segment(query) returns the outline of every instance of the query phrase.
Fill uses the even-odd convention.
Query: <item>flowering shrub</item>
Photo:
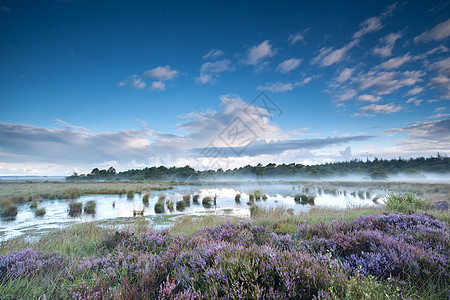
[[[398,276],[404,273],[415,278],[425,278],[433,273],[448,277],[448,255],[447,255],[449,239],[448,225],[444,222],[435,219],[429,215],[423,214],[406,215],[401,213],[395,213],[390,215],[370,216],[362,216],[349,223],[333,222],[329,225],[321,224],[317,226],[301,225],[295,238],[303,241],[303,245],[307,244],[310,251],[332,252],[334,256],[344,262],[353,273],[360,272],[365,275],[372,275],[387,278],[391,276]]]

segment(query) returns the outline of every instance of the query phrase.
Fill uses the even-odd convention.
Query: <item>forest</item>
[[[230,180],[249,179],[290,179],[294,178],[311,179],[323,179],[333,177],[338,177],[343,179],[347,176],[354,175],[375,180],[388,180],[391,176],[404,175],[420,178],[426,173],[443,174],[450,173],[450,159],[447,155],[439,153],[428,158],[422,157],[405,159],[401,157],[389,160],[385,159],[361,160],[355,159],[350,161],[329,163],[314,165],[304,165],[299,163],[281,164],[270,163],[266,165],[259,164],[255,166],[247,165],[243,167],[225,170],[220,169],[199,171],[189,166],[175,167],[155,166],[118,172],[112,167],[102,170],[95,168],[88,174],[75,174],[66,177],[66,181],[119,181],[128,180],[141,181],[145,180],[160,181],[171,181],[175,180],[192,181],[216,179]]]

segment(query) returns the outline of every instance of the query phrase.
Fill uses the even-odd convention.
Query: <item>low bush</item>
[[[412,193],[390,193],[387,197],[386,205],[387,209],[393,212],[397,212],[412,213],[416,212],[419,209],[426,208],[425,202],[416,195]]]

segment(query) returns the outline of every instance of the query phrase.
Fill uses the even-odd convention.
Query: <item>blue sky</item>
[[[450,6],[447,1],[375,1],[361,5],[360,1],[221,1],[122,1],[50,0],[44,1],[0,0],[0,175],[70,175],[73,171],[88,172],[95,167],[123,170],[155,165],[178,166],[190,165],[198,169],[213,168],[229,168],[262,162],[313,164],[354,159],[428,156],[439,152],[450,153],[450,55]]]

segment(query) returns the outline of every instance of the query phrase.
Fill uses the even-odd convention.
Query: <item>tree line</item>
[[[433,173],[444,174],[450,172],[450,158],[444,155],[438,153],[437,156],[432,156],[428,158],[423,157],[404,159],[403,158],[387,159],[360,160],[356,159],[350,161],[329,163],[314,165],[305,165],[296,163],[286,164],[280,164],[270,163],[266,165],[259,164],[255,166],[247,165],[243,167],[225,170],[224,169],[199,171],[189,166],[181,167],[175,167],[155,166],[118,172],[112,167],[106,170],[102,170],[95,168],[88,174],[74,174],[65,178],[68,181],[84,181],[82,180],[113,181],[133,180],[136,181],[149,180],[156,181],[189,180],[194,181],[198,180],[219,179],[237,179],[248,178],[252,179],[275,178],[285,179],[294,178],[317,179],[329,177],[340,177],[344,178],[349,175],[358,175],[376,180],[385,180],[394,175],[407,175],[420,177],[425,173]]]

